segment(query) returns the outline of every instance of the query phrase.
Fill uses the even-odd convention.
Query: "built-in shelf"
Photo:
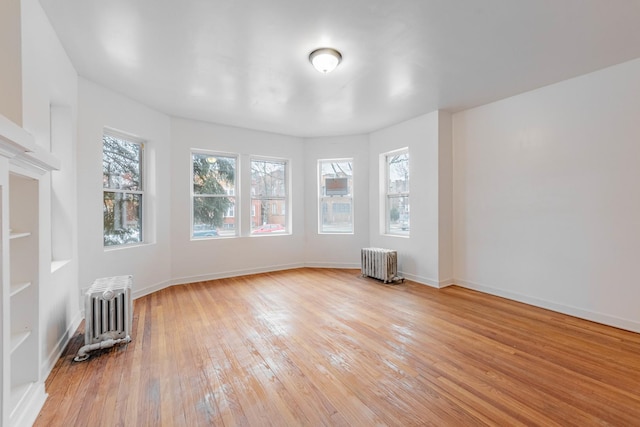
[[[10,238],[11,240],[21,238],[30,236],[32,234],[29,232],[14,232],[10,233]]]
[[[22,343],[24,343],[31,334],[30,330],[22,332],[14,333],[11,334],[11,353],[12,353],[18,348],[19,348]]]
[[[11,388],[10,399],[10,414],[13,415],[14,410],[19,406],[21,402],[28,394],[34,384],[33,382],[29,382],[17,385]]]
[[[69,259],[65,259],[63,260],[53,260],[51,263],[51,272],[53,273],[66,265],[72,261]]]
[[[0,221],[1,229],[0,249],[3,275],[5,281],[0,297],[3,331],[0,358],[3,362],[0,371],[4,390],[0,404],[0,426],[31,425],[46,398],[45,390],[40,371],[42,364],[42,344],[40,334],[40,317],[41,243],[37,236],[50,234],[51,228],[49,222],[41,223],[40,192],[45,183],[43,179],[50,171],[60,168],[60,161],[48,151],[35,143],[35,139],[29,133],[0,114],[0,177],[2,196]]]
[[[10,289],[10,297],[12,297],[22,291],[29,287],[31,284],[31,282],[25,282],[21,283],[17,283],[11,284]]]

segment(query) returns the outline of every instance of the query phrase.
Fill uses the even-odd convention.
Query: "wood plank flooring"
[[[392,286],[361,277],[356,270],[300,269],[171,287],[134,301],[133,341],[128,345],[102,351],[85,362],[72,362],[83,341],[82,325],[45,383],[49,397],[36,422],[35,426],[361,426],[462,425],[539,426],[640,425],[640,335],[453,286],[439,291],[410,281]]]

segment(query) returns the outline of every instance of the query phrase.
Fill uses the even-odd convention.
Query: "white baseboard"
[[[168,287],[172,285],[172,281],[165,281],[140,289],[135,289],[132,294],[132,298],[135,299],[148,295]],[[134,286],[135,288],[135,281]]]
[[[440,286],[439,281],[434,279],[420,276],[403,272],[398,272],[398,275],[414,282],[425,285],[435,288],[439,288]]]
[[[452,277],[451,279],[441,280],[439,282],[439,287],[442,288],[443,288],[454,285],[455,283],[455,281]]]
[[[224,271],[224,272],[193,276],[187,276],[166,281],[142,288],[134,289],[132,298],[136,299],[153,293],[173,285],[177,285],[242,276],[254,274],[273,272],[307,267],[314,268],[358,269],[361,267],[359,263],[335,263],[313,262],[307,263],[299,263],[278,265],[249,269]]]
[[[238,270],[233,270],[210,274],[178,278],[171,280],[171,285],[177,285],[205,281],[235,277],[263,273],[287,270],[305,267],[305,265],[301,263],[297,263],[293,264],[287,264],[270,266],[250,269]]]
[[[469,281],[459,279],[455,279],[454,283],[459,286],[470,289],[516,301],[542,308],[610,326],[634,332],[640,333],[640,323],[635,321],[624,319],[609,315],[549,301],[495,288]]]
[[[69,343],[71,337],[72,337],[82,321],[84,317],[84,311],[78,311],[67,328],[64,334],[60,338],[52,350],[47,357],[42,363],[40,368],[41,378],[47,378],[58,360]]]
[[[22,399],[14,410],[10,415],[9,420],[10,425],[17,427],[29,427],[33,425],[39,414],[47,398],[45,390],[44,382],[40,382],[36,383],[33,383]]]
[[[328,262],[330,263],[324,262],[308,262],[304,264],[304,267],[315,268],[324,268],[347,269],[361,269],[360,263],[344,263]]]

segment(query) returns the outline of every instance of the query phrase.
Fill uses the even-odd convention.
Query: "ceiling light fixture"
[[[316,70],[320,72],[325,74],[330,72],[334,70],[342,60],[342,55],[337,50],[330,48],[319,48],[310,53],[309,60]]]

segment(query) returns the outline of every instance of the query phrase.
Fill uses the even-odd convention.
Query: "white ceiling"
[[[304,137],[367,133],[437,109],[454,112],[500,99],[640,56],[640,0],[194,0],[40,0],[79,74],[170,115]],[[335,72],[323,76],[312,68],[307,55],[316,48],[328,46],[340,50],[344,60]]]

